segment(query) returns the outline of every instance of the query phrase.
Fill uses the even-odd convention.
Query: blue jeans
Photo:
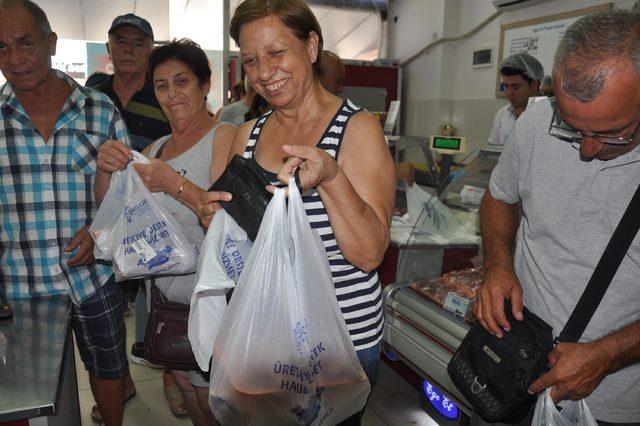
[[[369,381],[372,389],[379,375],[380,365],[380,342],[376,345],[369,348],[357,351],[356,352],[361,365]],[[361,419],[366,408],[366,403],[362,410],[343,421],[339,423],[339,426],[359,426],[361,423]]]
[[[379,375],[380,365],[380,343],[370,348],[357,351],[356,352],[361,365],[364,371],[368,378],[372,388],[376,382]]]

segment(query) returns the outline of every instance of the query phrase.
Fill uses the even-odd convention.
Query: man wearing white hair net
[[[509,136],[516,120],[525,111],[529,97],[539,96],[539,92],[540,82],[544,75],[543,67],[539,61],[530,55],[523,53],[519,53],[507,57],[502,63],[500,67],[501,76],[505,94],[509,104],[499,110],[495,117],[491,133],[488,141],[490,145],[506,145],[509,140]]]

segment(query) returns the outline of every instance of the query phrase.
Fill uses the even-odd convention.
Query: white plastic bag
[[[126,171],[117,171],[112,174],[108,191],[105,195],[93,221],[89,229],[91,235],[95,242],[94,247],[94,257],[97,259],[111,261],[111,249],[113,245],[113,237],[119,215],[115,213],[124,210],[124,198],[127,180],[126,177]]]
[[[597,426],[597,422],[588,407],[584,399],[579,401],[569,401],[565,407],[558,411],[550,395],[551,388],[547,388],[544,392],[539,395],[536,405],[532,422],[532,426],[571,426],[575,425],[584,426]]]
[[[122,201],[117,210],[110,212],[115,217],[112,231],[98,235],[99,251],[104,252],[104,248],[110,243],[107,259],[112,261],[116,281],[132,278],[139,278],[157,275],[174,275],[191,273],[195,271],[198,254],[196,246],[187,236],[182,227],[148,190],[133,167],[134,162],[150,163],[142,154],[133,151],[134,161],[129,164],[121,177],[116,178],[116,188],[122,188]],[[104,200],[98,212],[117,205],[105,205]],[[121,189],[116,189],[113,195],[119,195]]]
[[[196,285],[191,300],[188,328],[188,335],[196,360],[203,371],[208,371],[214,341],[227,306],[226,292],[236,285],[243,270],[252,245],[245,231],[223,210],[219,210],[213,218],[201,247],[196,276]]]
[[[370,391],[370,385],[359,362],[336,298],[325,250],[319,237],[310,227],[298,189],[292,179],[289,183],[289,201],[287,210],[284,189],[277,190],[267,209],[243,273],[226,312],[214,345],[209,401],[216,419],[224,425],[334,425],[362,409]]]
[[[202,285],[209,289],[229,289],[236,285],[243,270],[252,245],[246,233],[225,210],[219,210],[213,218],[201,247],[196,278],[196,285]]]

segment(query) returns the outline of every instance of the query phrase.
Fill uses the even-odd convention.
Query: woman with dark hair
[[[274,108],[261,117],[245,124],[238,131],[231,151],[252,159],[270,175],[273,184],[285,184],[298,168],[306,212],[312,226],[322,238],[331,269],[336,295],[359,359],[372,385],[377,378],[383,326],[381,287],[375,269],[381,262],[389,241],[389,230],[395,191],[394,165],[379,123],[375,116],[325,90],[317,78],[322,50],[322,32],[315,17],[303,0],[246,0],[237,7],[230,26],[231,35],[239,46],[243,65],[253,87]],[[209,193],[204,196],[203,215],[207,217],[205,224],[220,207],[216,202],[221,194]],[[357,413],[346,424],[359,424],[361,413]]]
[[[148,189],[157,194],[160,201],[180,223],[191,239],[198,245],[203,241],[205,235],[197,215],[201,195],[221,174],[226,164],[231,143],[236,133],[236,127],[225,123],[219,123],[206,110],[206,96],[209,91],[211,71],[206,55],[196,43],[183,39],[156,48],[151,55],[149,67],[157,99],[170,124],[172,133],[157,140],[142,152],[151,160],[149,165],[136,164],[135,168]],[[211,425],[215,423],[208,404],[208,383],[201,373],[194,371],[186,372],[172,371],[185,400],[185,407],[195,425]],[[195,285],[195,274],[155,277],[155,284],[170,301],[189,304]],[[124,169],[129,161],[130,151],[119,141],[109,141],[102,146],[98,155],[97,165],[102,171],[111,172]]]

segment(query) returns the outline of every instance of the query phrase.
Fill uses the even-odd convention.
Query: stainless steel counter
[[[13,319],[0,321],[0,342],[6,337],[6,347],[0,343],[0,422],[59,414],[61,405],[70,402],[77,404],[77,389],[75,381],[75,371],[70,322],[71,312],[71,303],[68,296],[26,299],[11,299],[7,302],[13,310]],[[58,422],[47,422],[51,424]]]

